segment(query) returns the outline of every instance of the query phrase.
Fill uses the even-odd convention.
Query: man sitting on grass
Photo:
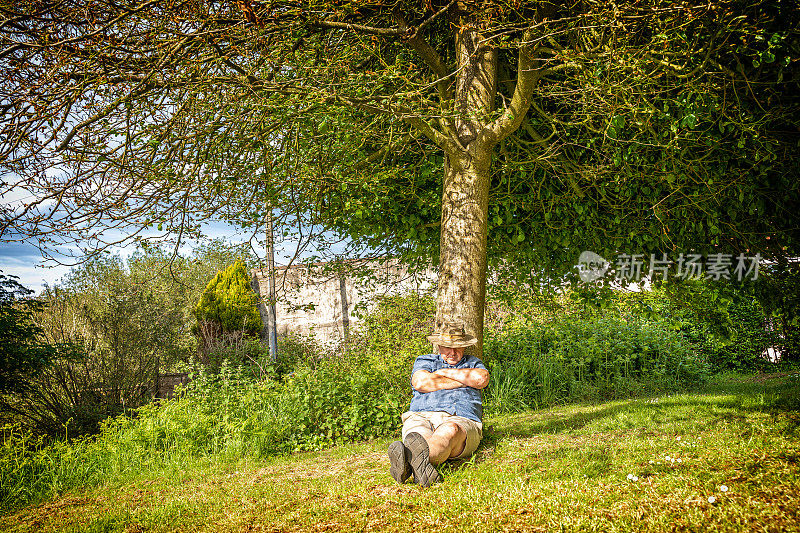
[[[451,458],[466,458],[476,450],[482,437],[482,402],[480,390],[487,386],[489,379],[488,370],[477,357],[464,354],[464,349],[477,343],[477,338],[465,333],[463,324],[453,323],[444,323],[436,334],[427,337],[438,349],[438,353],[418,356],[412,370],[411,384],[414,392],[409,411],[403,414],[402,441],[395,441],[389,445],[390,473],[396,481],[403,483],[413,474],[415,481],[424,488],[442,479],[435,467]]]

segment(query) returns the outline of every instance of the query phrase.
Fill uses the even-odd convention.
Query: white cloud
[[[52,285],[69,272],[70,267],[63,266],[45,267],[32,263],[23,259],[4,257],[0,257],[0,269],[4,275],[13,275],[18,277],[18,282],[25,287],[32,290],[37,294],[41,293],[45,283]]]

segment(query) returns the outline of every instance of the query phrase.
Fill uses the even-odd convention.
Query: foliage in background
[[[209,278],[220,268],[240,259],[253,260],[241,249],[213,241],[198,248],[191,257],[175,256],[153,247],[141,247],[125,263],[118,257],[105,256],[74,269],[57,284],[46,288],[37,300],[38,308],[32,316],[44,342],[61,348],[50,364],[30,376],[24,391],[0,397],[0,420],[19,423],[25,430],[46,434],[52,437],[77,436],[98,431],[100,422],[106,418],[137,407],[150,400],[155,390],[157,373],[181,369],[196,351],[196,340],[191,333],[192,310]]]
[[[30,380],[28,390],[5,402],[4,410],[13,413],[18,421],[39,433],[74,436],[97,432],[100,421],[148,402],[154,393],[160,368],[171,366],[185,356],[187,347],[181,334],[183,313],[178,302],[167,297],[163,288],[147,278],[151,274],[134,267],[128,269],[118,257],[108,257],[95,260],[71,272],[56,287],[46,287],[40,301],[43,305],[35,320],[50,343],[73,346],[77,349],[68,357],[59,357]]]
[[[415,358],[419,355],[432,352],[433,347],[426,337],[432,333],[436,309],[433,297],[429,294],[410,293],[402,296],[388,296],[381,298],[373,311],[365,316],[360,329],[354,336],[351,350],[362,353],[370,359],[374,368],[382,376],[384,387],[407,392],[410,386],[410,372]]]
[[[730,370],[761,370],[769,366],[763,355],[769,347],[776,346],[780,343],[775,331],[769,328],[769,314],[755,295],[753,285],[735,284],[726,280],[719,282],[688,280],[663,284],[651,291],[618,294],[623,316],[635,315],[666,320],[674,330],[678,331],[700,351],[715,372]]]
[[[566,317],[556,321],[540,323],[531,322],[523,316],[506,325],[502,331],[487,337],[486,355],[492,378],[486,391],[487,407],[490,412],[511,412],[522,408],[547,406],[559,401],[579,399],[617,398],[680,388],[701,382],[709,375],[709,367],[706,361],[682,335],[672,330],[665,322],[596,317],[590,318]]]
[[[221,270],[238,261],[244,264],[247,270],[258,265],[258,260],[246,244],[230,244],[221,240],[212,240],[200,244],[188,255],[176,255],[170,251],[152,246],[143,246],[129,259],[129,268],[133,271],[144,273],[148,282],[157,287],[159,294],[173,302],[175,306],[180,308],[183,314],[183,324],[181,330],[185,344],[190,351],[194,351],[196,344],[196,337],[191,334],[191,328],[196,322],[194,310],[210,280]]]
[[[782,359],[796,362],[800,361],[800,260],[791,261],[780,261],[767,267],[755,288],[755,293],[762,305],[769,315],[769,325],[775,332],[778,337],[777,343]]]
[[[535,322],[554,321],[565,315],[584,320],[607,317],[662,322],[688,339],[708,362],[714,372],[730,369],[757,370],[767,363],[762,355],[768,347],[781,345],[781,337],[770,328],[770,312],[758,295],[758,284],[738,284],[725,279],[719,282],[693,279],[684,280],[672,279],[667,283],[655,284],[647,290],[613,288],[608,285],[577,285],[559,294],[549,294],[509,285],[495,290],[499,298],[492,303],[488,315],[490,328],[502,328],[505,322],[523,314]],[[786,291],[798,290],[785,286]]]
[[[208,353],[220,339],[237,338],[257,335],[263,328],[262,320],[257,307],[258,299],[251,286],[251,280],[243,263],[238,261],[218,272],[208,284],[194,310],[197,325],[194,330],[201,342],[201,353]]]
[[[47,365],[50,360],[57,355],[57,347],[42,342],[41,336],[43,331],[33,320],[33,316],[41,303],[28,297],[32,292],[17,282],[16,277],[0,274],[0,393],[23,389],[31,375]]]

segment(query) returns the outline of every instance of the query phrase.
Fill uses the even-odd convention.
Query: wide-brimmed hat
[[[477,338],[466,333],[462,323],[445,322],[440,326],[439,331],[433,335],[427,336],[427,339],[435,345],[454,348],[471,346],[477,343]]]

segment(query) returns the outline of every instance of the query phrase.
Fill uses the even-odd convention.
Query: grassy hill
[[[800,531],[800,372],[766,376],[730,376],[717,379],[697,392],[595,404],[572,404],[489,419],[483,445],[471,460],[442,468],[444,482],[425,491],[412,484],[398,485],[389,477],[384,440],[258,461],[236,462],[209,457],[191,464],[175,464],[156,475],[84,489],[0,518],[1,531],[272,531],[503,531]]]

